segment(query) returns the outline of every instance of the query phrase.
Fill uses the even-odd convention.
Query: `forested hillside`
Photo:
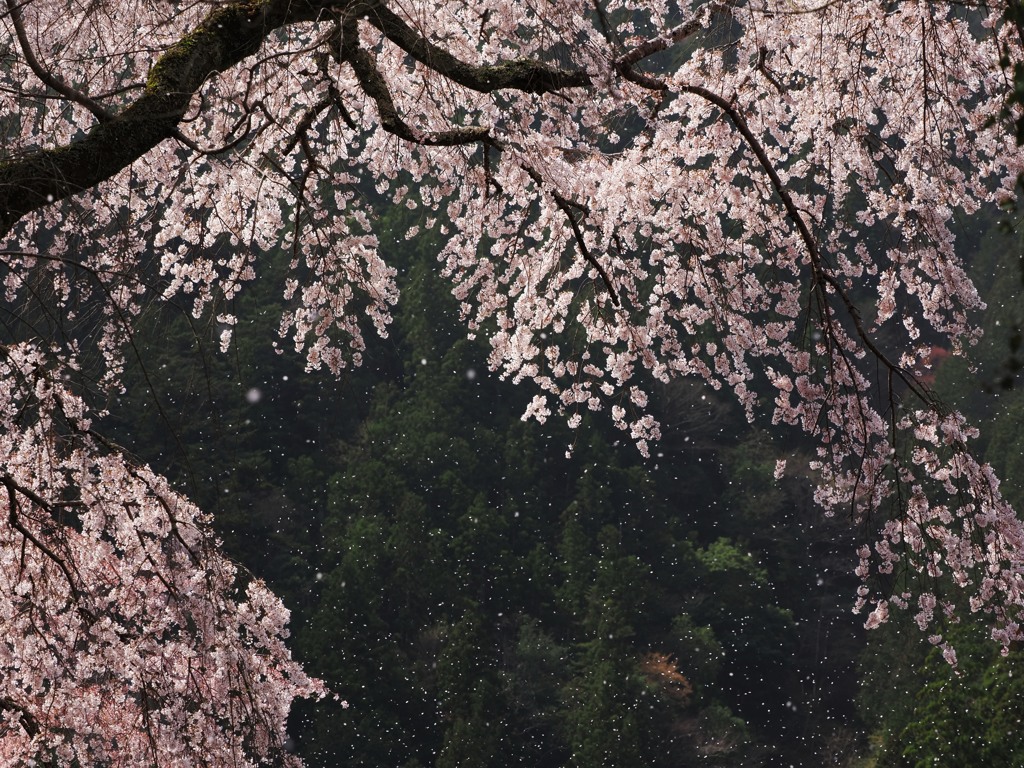
[[[388,258],[400,266],[403,302],[390,338],[367,349],[365,367],[338,379],[303,375],[293,355],[276,355],[265,341],[280,307],[256,285],[239,311],[254,319],[227,356],[214,350],[215,325],[186,322],[183,313],[164,308],[152,317],[145,361],[122,404],[121,441],[141,456],[156,456],[211,513],[230,553],[283,596],[291,611],[296,654],[346,702],[301,704],[291,726],[296,748],[311,765],[420,766],[832,765],[863,745],[864,728],[853,707],[863,620],[850,612],[856,581],[851,572],[858,531],[814,508],[800,442],[748,425],[740,410],[700,384],[680,382],[658,389],[655,407],[666,433],[648,462],[602,418],[588,419],[578,431],[520,420],[530,394],[486,371],[484,345],[464,339],[453,302],[437,279],[430,236],[404,239],[413,214],[396,209],[389,215]],[[777,459],[788,459],[790,469],[779,480],[774,477]]]
[[[278,355],[265,343],[281,307],[257,285],[240,299],[251,322],[227,356],[214,350],[216,327],[167,308],[153,315],[145,360],[123,406],[122,440],[141,455],[157,457],[213,514],[229,552],[286,598],[298,657],[344,700],[300,704],[293,716],[294,747],[310,765],[407,766],[868,766],[910,768],[925,764],[1013,766],[1021,759],[1014,726],[1023,710],[1016,653],[1002,659],[980,626],[949,627],[963,662],[954,671],[906,616],[868,637],[851,611],[856,585],[851,569],[864,529],[816,510],[800,438],[747,423],[740,411],[707,387],[682,381],[659,389],[654,407],[667,432],[648,462],[599,417],[575,431],[520,420],[530,394],[486,371],[484,345],[466,339],[453,301],[437,279],[430,236],[403,237],[416,215],[396,208],[388,216],[388,259],[400,267],[403,300],[391,337],[368,348],[365,366],[339,379],[304,375],[293,355]],[[993,233],[979,238],[975,270],[990,277],[989,339],[978,351],[979,369],[939,359],[933,372],[939,393],[992,422],[987,456],[1008,478],[1019,478],[1021,393],[1015,385],[1018,271],[1013,240]],[[1005,492],[1019,502],[1021,486],[1010,483]],[[780,458],[788,470],[775,478]]]

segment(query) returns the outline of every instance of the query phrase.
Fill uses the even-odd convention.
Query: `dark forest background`
[[[230,353],[216,351],[219,328],[169,306],[155,307],[137,340],[142,353],[111,429],[118,441],[210,511],[229,554],[278,593],[292,611],[293,652],[350,706],[330,701],[299,704],[291,721],[294,748],[310,765],[388,768],[783,766],[1024,766],[1022,664],[1017,651],[1002,659],[980,620],[946,628],[959,647],[960,668],[952,671],[905,615],[869,634],[854,614],[856,549],[872,532],[842,517],[825,518],[813,503],[808,447],[798,436],[748,424],[727,396],[687,380],[656,389],[652,407],[665,432],[648,461],[599,413],[571,432],[556,418],[542,426],[519,419],[533,392],[499,380],[485,369],[486,345],[467,340],[436,264],[431,236],[403,237],[418,215],[403,208],[385,214],[382,239],[388,262],[400,268],[403,295],[389,339],[372,341],[363,366],[338,378],[302,371],[301,356],[272,349],[283,303],[276,290],[288,256],[263,254],[260,277],[234,304],[240,320]],[[974,274],[989,301],[986,340],[969,364],[943,359],[931,374],[938,392],[986,426],[980,450],[1007,482],[1004,491],[1024,509],[1024,401],[1017,383],[1022,286],[1017,239],[986,223],[964,234]],[[784,477],[773,478],[776,459],[788,460]]]

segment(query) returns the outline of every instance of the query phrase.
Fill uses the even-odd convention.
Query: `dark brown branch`
[[[20,4],[13,0],[5,0],[19,45],[26,62],[34,74],[48,87],[70,101],[77,103],[85,107],[100,120],[109,120],[112,116],[109,111],[93,99],[70,86],[43,66],[36,57],[23,24]]]
[[[390,40],[419,62],[467,88],[485,93],[506,89],[513,89],[540,94],[568,89],[589,87],[592,83],[589,75],[584,71],[559,69],[538,61],[522,59],[491,65],[477,66],[466,63],[427,40],[378,0],[370,1],[351,5],[352,16],[363,16]]]
[[[371,0],[353,7],[353,11],[364,16],[390,40],[415,59],[467,88],[485,93],[506,89],[521,90],[539,94],[592,86],[593,82],[589,74],[581,70],[561,69],[533,60],[523,59],[487,66],[474,66],[462,61],[424,38],[378,0]],[[653,77],[635,71],[633,67],[643,59],[672,47],[704,28],[699,19],[695,17],[662,35],[637,46],[613,63],[615,71],[623,77],[652,90],[665,90],[665,85]]]
[[[26,540],[30,542],[42,553],[57,565],[65,577],[72,595],[80,610],[88,615],[90,613],[81,602],[81,593],[66,562],[51,549],[42,542],[27,528],[21,522],[17,497],[19,493],[24,496],[37,506],[53,515],[53,511],[47,502],[29,489],[16,483],[10,475],[6,475],[0,480],[7,490],[9,503],[8,523]]]
[[[89,107],[100,120],[80,139],[63,146],[27,152],[0,161],[0,236],[5,235],[22,216],[88,189],[108,179],[168,138],[183,138],[178,129],[192,98],[209,78],[257,52],[270,31],[289,24],[320,19],[327,13],[340,14],[354,30],[355,18],[364,18],[413,58],[455,82],[481,93],[513,88],[538,94],[592,86],[591,76],[583,71],[559,69],[538,61],[523,59],[478,67],[462,61],[420,35],[378,0],[247,0],[240,0],[216,7],[192,32],[184,36],[161,56],[150,71],[142,95],[117,114],[110,114],[101,106],[47,74],[38,62],[30,65],[47,85],[71,100]],[[472,126],[425,134],[411,127],[400,117],[385,81],[369,55],[358,46],[358,36],[350,31],[343,36],[344,59],[350,63],[367,95],[375,101],[383,128],[406,140],[428,145],[456,145],[490,141],[488,128]],[[619,75],[650,88],[665,89],[659,81],[633,70],[634,64],[698,31],[701,25],[693,20],[655,39],[639,45],[614,63]],[[585,247],[575,218],[568,216],[585,257],[601,275],[617,305],[619,300],[606,272]],[[556,197],[556,203],[567,213],[571,201]],[[33,57],[26,37],[21,42],[27,59]],[[345,122],[352,121],[342,107]]]
[[[151,70],[143,94],[122,111],[96,124],[80,139],[63,146],[39,150],[8,158],[0,163],[0,235],[6,234],[20,218],[30,212],[79,193],[110,178],[164,140],[174,136],[193,96],[211,75],[223,71],[256,52],[269,32],[283,25],[317,18],[326,2],[286,0],[266,0],[262,2],[237,2],[217,7],[197,27],[165,52]]]
[[[635,47],[615,62],[617,68],[622,67],[630,68],[644,59],[672,47],[688,37],[703,29],[702,23],[695,17],[660,36],[646,41]]]
[[[556,203],[566,216],[569,222],[576,241],[585,259],[599,274],[608,291],[609,295],[614,306],[619,307],[621,303],[617,292],[607,271],[597,258],[590,252],[586,245],[578,223],[576,219],[569,210],[570,202],[557,193],[552,193]]]
[[[456,128],[446,131],[426,132],[415,130],[405,122],[399,113],[386,82],[370,56],[359,44],[356,18],[349,17],[343,22],[340,44],[340,59],[350,64],[363,90],[376,104],[381,126],[390,133],[407,141],[431,146],[455,146],[485,141],[490,133],[487,127],[472,126]]]
[[[173,134],[174,138],[198,154],[214,156],[229,152],[245,142],[256,138],[271,124],[272,119],[262,101],[257,101],[251,108],[247,107],[244,115],[240,117],[227,133],[228,138],[234,136],[220,146],[210,148],[202,146],[176,129]],[[269,119],[257,128],[254,132],[252,128],[253,112],[257,107]]]
[[[617,307],[621,306],[621,301],[608,272],[596,257],[587,248],[579,223],[573,213],[573,208],[585,217],[589,212],[588,207],[567,198],[556,191],[549,189],[548,191],[558,207],[566,217],[573,232],[574,238],[585,260],[597,271],[609,293],[613,305]],[[534,169],[523,166],[527,173],[542,190],[545,186],[543,177]]]
[[[759,49],[756,67],[780,94],[784,94],[787,89],[779,80],[773,71],[767,65],[767,48],[762,45]]]
[[[281,152],[282,156],[288,156],[299,142],[301,137],[305,137],[315,121],[332,103],[331,96],[326,96],[322,98],[305,113],[296,126],[293,135]]]
[[[683,86],[680,90],[696,95],[720,108],[737,128],[771,182],[772,187],[781,200],[788,217],[794,225],[807,251],[815,278],[834,290],[842,302],[846,311],[852,322],[857,336],[869,352],[912,391],[923,402],[930,403],[934,401],[910,371],[889,359],[874,342],[863,325],[859,310],[843,288],[825,265],[816,241],[799,209],[759,140],[754,134],[743,116],[733,104],[721,96],[700,86]]]
[[[366,17],[392,41],[422,63],[462,86],[484,92],[513,88],[538,94],[592,85],[586,72],[559,69],[540,62],[523,59],[479,67],[463,62],[417,34],[402,19],[376,0],[238,0],[218,6],[193,30],[168,49],[150,70],[143,93],[120,112],[108,115],[94,103],[93,112],[102,119],[81,138],[63,146],[37,150],[0,159],[0,236],[6,235],[22,216],[105,182],[166,139],[181,136],[178,130],[191,100],[210,76],[225,70],[257,52],[269,33],[285,25],[322,19],[327,13]],[[362,73],[371,87],[386,128],[424,143],[453,144],[482,140],[485,129],[465,128],[424,137],[388,115],[388,100],[374,84],[373,72],[362,66]],[[68,99],[87,105],[84,94],[63,93]],[[61,82],[51,78],[50,87],[59,89]]]
[[[663,81],[653,76],[634,70],[635,65],[644,59],[674,46],[683,40],[699,32],[703,27],[698,18],[694,17],[688,21],[657,37],[640,44],[613,62],[613,67],[617,74],[627,80],[647,89],[657,91],[664,91],[669,88]]]

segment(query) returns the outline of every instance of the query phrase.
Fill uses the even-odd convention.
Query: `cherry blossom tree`
[[[291,254],[279,334],[313,369],[358,364],[369,327],[384,336],[397,295],[395,271],[378,254],[373,211],[381,202],[423,209],[422,224],[443,236],[438,267],[450,280],[471,333],[491,339],[490,367],[537,390],[526,416],[542,421],[557,412],[577,426],[584,411],[606,409],[644,452],[660,432],[647,404],[652,383],[690,375],[732,390],[749,415],[800,428],[818,440],[818,502],[879,530],[860,550],[861,608],[872,605],[868,626],[883,622],[891,605],[910,608],[937,644],[936,624],[961,598],[916,588],[912,574],[956,585],[968,610],[992,613],[994,637],[1005,645],[1020,637],[1024,528],[969,445],[976,432],[932,395],[921,368],[936,345],[961,355],[979,336],[970,314],[983,306],[954,248],[956,217],[1011,200],[1022,162],[1013,134],[1012,75],[1000,63],[1022,60],[1021,42],[1000,1],[978,8],[947,2],[856,0],[530,0],[5,0],[0,68],[0,261],[6,301],[0,360],[0,480],[8,510],[0,557],[0,753],[6,762],[244,764],[280,757],[289,702],[322,692],[287,655],[284,607],[255,579],[245,587],[209,532],[208,520],[153,472],[101,437],[109,395],[118,391],[137,322],[151,302],[187,299],[193,314],[217,322],[225,349],[231,344],[231,302],[262,269],[271,251]]]

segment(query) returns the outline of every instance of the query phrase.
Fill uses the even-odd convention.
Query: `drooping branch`
[[[492,65],[477,66],[465,63],[415,33],[403,20],[379,2],[340,2],[328,0],[244,0],[217,7],[197,27],[169,48],[151,67],[144,92],[121,111],[113,114],[93,103],[66,96],[91,108],[102,119],[79,139],[62,146],[31,151],[0,160],[0,235],[7,234],[15,223],[26,214],[83,191],[109,179],[163,141],[179,135],[177,129],[194,95],[212,75],[224,71],[256,52],[269,33],[286,25],[320,19],[327,13],[353,15],[357,10],[397,45],[440,74],[468,88],[490,93],[505,88],[540,93],[591,85],[590,75],[581,71],[560,70],[540,62],[523,59]],[[386,100],[367,67],[361,67],[364,88],[369,86],[385,120],[389,117]],[[461,135],[441,136],[435,143],[459,143]],[[402,136],[401,122],[392,121],[386,127]],[[47,83],[59,90],[59,80]],[[417,139],[411,132],[402,138]],[[468,141],[479,140],[480,136],[469,136]]]
[[[840,299],[854,327],[857,337],[864,346],[884,368],[904,383],[922,402],[931,403],[932,399],[910,371],[890,359],[876,344],[862,322],[859,310],[824,263],[817,242],[789,191],[761,143],[754,134],[741,112],[725,98],[701,86],[689,85],[679,89],[704,99],[721,109],[736,127],[753,153],[762,169],[768,177],[773,189],[781,201],[788,217],[796,228],[811,261],[811,267],[816,280],[832,289]]]
[[[47,70],[37,58],[33,50],[23,23],[20,3],[15,0],[6,0],[9,15],[21,50],[26,62],[35,75],[48,87],[65,98],[84,106],[100,120],[106,120],[111,117],[110,113],[100,104],[85,94],[71,87],[60,78]]]
[[[380,0],[243,0],[216,7],[202,22],[163,53],[150,70],[143,93],[117,113],[73,89],[35,60],[26,40],[19,39],[30,68],[53,90],[92,111],[98,121],[80,138],[65,145],[21,153],[0,160],[0,236],[7,234],[22,216],[86,190],[110,178],[168,138],[182,138],[178,128],[194,95],[211,76],[227,69],[258,51],[268,34],[286,25],[323,19],[326,15],[365,19],[411,57],[457,84],[484,93],[510,89],[539,94],[593,86],[591,75],[583,70],[563,69],[526,58],[486,65],[468,64],[421,35]],[[347,44],[347,56],[368,96],[377,104],[383,127],[403,139],[419,143],[450,145],[486,140],[487,129],[467,127],[421,135],[402,120],[372,59],[353,42]],[[628,52],[613,64],[620,76],[653,88],[655,80],[634,70],[632,65],[700,30],[700,22],[692,20]]]
[[[588,248],[574,210],[585,217],[590,211],[584,206],[567,198],[554,189],[549,188],[545,190],[550,193],[556,205],[565,216],[573,233],[574,239],[583,257],[598,273],[609,294],[611,301],[615,307],[621,307],[621,300],[609,273],[599,260]],[[524,166],[525,171],[540,189],[544,190],[548,186],[541,175],[535,169]]]
[[[39,551],[57,565],[67,581],[72,597],[78,605],[78,609],[88,613],[88,609],[81,603],[81,592],[67,562],[37,537],[23,524],[20,514],[20,505],[17,499],[18,494],[26,497],[35,505],[52,513],[50,506],[46,501],[29,489],[17,483],[12,476],[5,474],[0,479],[8,494],[8,524],[19,533]]]

